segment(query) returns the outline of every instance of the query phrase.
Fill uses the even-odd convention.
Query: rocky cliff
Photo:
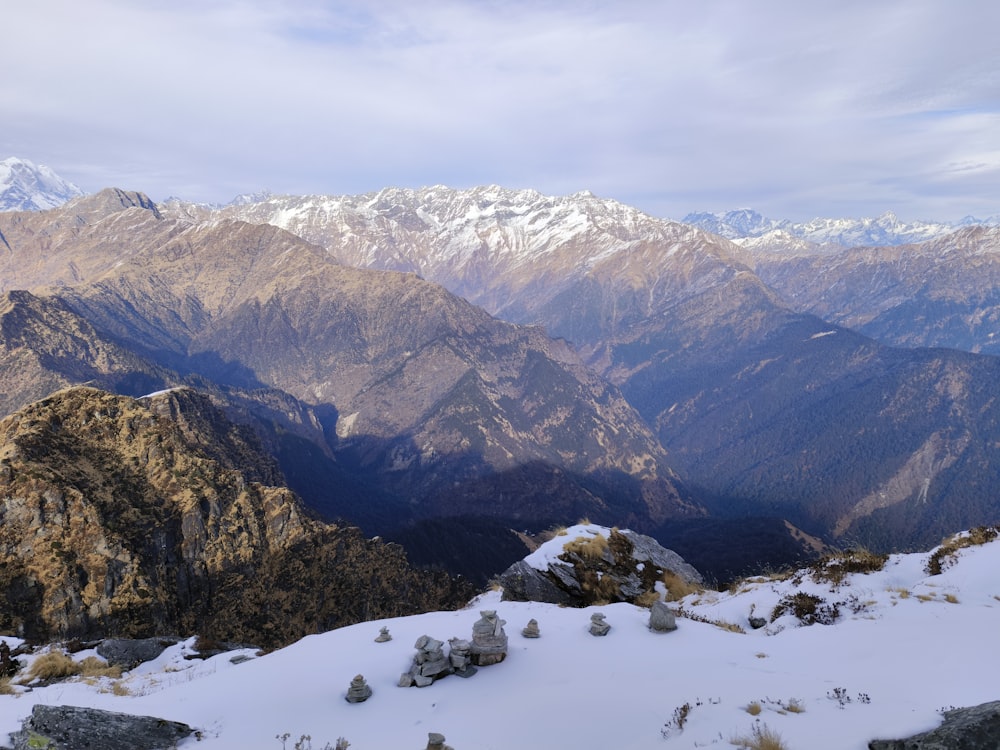
[[[356,621],[448,605],[452,584],[445,576],[416,573],[409,568],[401,548],[362,538],[356,529],[326,525],[310,518],[291,491],[276,485],[281,476],[274,461],[263,454],[254,434],[227,421],[205,398],[187,390],[170,391],[137,400],[79,386],[59,392],[0,421],[0,627],[35,638],[200,632],[212,637],[274,645],[314,632]]]

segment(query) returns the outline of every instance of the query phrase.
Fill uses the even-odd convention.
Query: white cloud
[[[18,32],[0,50],[0,64],[19,73],[0,80],[1,151],[49,164],[89,189],[113,184],[205,200],[224,200],[239,192],[267,187],[277,191],[347,193],[398,185],[498,183],[561,193],[586,188],[665,216],[748,204],[784,217],[895,210],[902,216],[998,212],[973,170],[948,170],[948,165],[995,163],[1000,137],[991,123],[1000,111],[997,54],[991,36],[1000,12],[990,2],[850,2],[833,4],[716,2],[697,3],[494,2],[186,2],[158,5],[112,0],[37,0],[4,12]]]

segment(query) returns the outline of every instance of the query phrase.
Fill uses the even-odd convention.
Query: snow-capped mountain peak
[[[80,188],[62,178],[46,165],[36,165],[30,161],[15,157],[11,157],[0,161],[0,211],[29,210],[43,210],[60,206],[69,200],[84,194]]]

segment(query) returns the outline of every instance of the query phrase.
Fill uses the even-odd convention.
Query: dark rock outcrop
[[[82,748],[99,748],[103,750],[168,750],[196,731],[188,725],[155,717],[139,716],[82,707],[35,705],[29,718],[24,721],[21,731],[11,735],[14,750],[34,750],[40,748],[47,750],[78,750]]]
[[[512,565],[497,578],[503,589],[503,599],[510,601],[537,601],[573,606],[587,606],[595,603],[622,601],[635,603],[656,590],[656,585],[662,582],[665,574],[671,574],[686,584],[699,585],[703,582],[701,574],[674,552],[664,548],[650,537],[628,530],[611,529],[607,537],[597,531],[590,539],[566,537],[563,553],[544,570],[539,570],[523,560]]]
[[[996,750],[1000,745],[1000,700],[975,706],[945,711],[943,723],[935,729],[906,739],[892,740],[874,740],[869,743],[869,750]]]

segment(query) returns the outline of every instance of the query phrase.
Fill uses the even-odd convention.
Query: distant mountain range
[[[796,222],[768,218],[753,210],[745,208],[721,213],[698,212],[686,215],[681,221],[727,238],[749,247],[781,249],[801,247],[799,241],[818,246],[852,247],[865,246],[893,246],[927,241],[969,226],[1000,226],[1000,215],[981,220],[970,216],[956,223],[929,222],[925,221],[903,222],[889,211],[875,218],[848,219],[817,218],[807,222]]]
[[[1000,360],[990,356],[1000,288],[998,228],[971,226],[916,244],[851,249],[794,237],[795,250],[734,241],[692,225],[663,220],[585,192],[559,198],[489,186],[460,191],[438,186],[416,190],[391,188],[360,196],[248,196],[215,208],[172,199],[156,206],[140,193],[109,189],[46,212],[0,214],[3,254],[5,406],[10,411],[61,386],[86,381],[129,396],[176,384],[199,388],[261,435],[290,485],[316,510],[401,539],[429,554],[443,533],[468,540],[487,529],[534,529],[580,517],[629,525],[684,546],[682,527],[731,548],[742,518],[769,519],[759,538],[806,539],[795,526],[828,542],[860,542],[885,550],[927,545],[949,532],[993,521],[1000,512],[1000,406],[994,394]],[[462,558],[447,542],[437,544],[437,562]],[[768,222],[743,212],[742,231]],[[887,233],[895,220],[884,217],[869,224]],[[845,225],[825,237],[854,237]],[[742,570],[735,559],[718,570]]]

